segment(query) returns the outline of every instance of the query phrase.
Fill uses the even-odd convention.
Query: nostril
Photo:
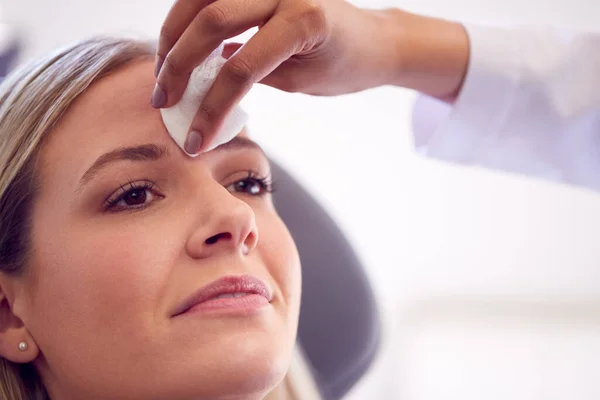
[[[205,243],[209,245],[210,245],[217,243],[219,240],[223,239],[228,240],[232,238],[232,237],[231,233],[220,233],[218,234],[213,236],[207,239],[206,239]]]

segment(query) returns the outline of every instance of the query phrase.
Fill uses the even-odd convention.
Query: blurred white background
[[[585,400],[600,399],[600,194],[479,169],[459,167],[421,158],[413,152],[410,128],[413,92],[388,87],[354,95],[328,99],[286,94],[258,86],[242,103],[251,116],[252,135],[277,159],[290,169],[325,205],[340,224],[366,264],[381,303],[385,325],[384,343],[375,366],[347,399],[438,399]],[[39,55],[60,44],[100,32],[156,37],[171,0],[0,0],[2,20],[15,23],[26,31],[26,59]],[[395,1],[355,0],[356,4],[371,7],[393,6],[465,22],[504,24],[546,24],[585,29],[600,29],[600,0],[523,1],[519,0],[415,0]]]

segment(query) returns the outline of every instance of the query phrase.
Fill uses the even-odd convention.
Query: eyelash
[[[256,172],[251,170],[247,170],[247,176],[243,179],[237,181],[228,186],[228,188],[238,183],[251,181],[259,185],[261,190],[261,193],[255,195],[248,193],[250,196],[256,196],[261,197],[269,193],[273,193],[275,190],[273,182],[271,177],[262,176]]]
[[[119,210],[115,210],[120,202],[126,198],[129,195],[136,191],[142,190],[147,191],[152,191],[153,195],[161,197],[156,192],[154,183],[150,181],[145,181],[135,182],[129,181],[126,185],[122,185],[117,191],[109,196],[105,201],[105,210],[110,211],[121,211]],[[123,208],[121,209],[128,210],[145,208],[145,205],[140,206],[121,207]]]
[[[141,190],[153,192],[154,196],[163,197],[155,192],[155,184],[150,181],[146,181],[134,182],[130,181],[125,185],[121,185],[120,189],[116,192],[110,195],[105,201],[105,211],[115,211],[143,209],[148,205],[134,206],[127,206],[116,209],[119,203],[134,192]],[[256,197],[263,197],[268,193],[272,193],[275,191],[272,179],[269,177],[262,176],[254,171],[251,170],[247,171],[248,175],[243,179],[238,180],[227,186],[228,189],[234,185],[239,184],[243,182],[247,183],[249,182],[258,184],[261,190],[261,192],[257,194],[242,192],[241,193]]]

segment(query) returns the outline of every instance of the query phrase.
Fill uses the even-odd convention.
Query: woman
[[[141,43],[120,40],[96,39],[73,45],[11,75],[2,83],[0,97],[0,321],[0,397],[4,399],[217,399],[310,398],[315,395],[301,359],[293,356],[300,300],[300,262],[293,240],[274,209],[270,195],[269,164],[261,149],[242,132],[234,141],[195,160],[186,156],[165,132],[159,112],[146,102],[154,85],[152,48]],[[284,379],[292,358],[296,360],[288,376]]]

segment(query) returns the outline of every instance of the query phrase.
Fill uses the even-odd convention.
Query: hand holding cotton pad
[[[193,70],[187,87],[181,100],[172,107],[160,110],[164,124],[172,138],[183,151],[193,158],[199,154],[186,153],[185,146],[186,138],[193,120],[198,111],[201,104],[211,88],[226,60],[222,57],[223,47],[222,43],[207,59]],[[205,151],[209,151],[233,139],[243,128],[247,122],[249,116],[237,105],[226,119],[210,145]]]

